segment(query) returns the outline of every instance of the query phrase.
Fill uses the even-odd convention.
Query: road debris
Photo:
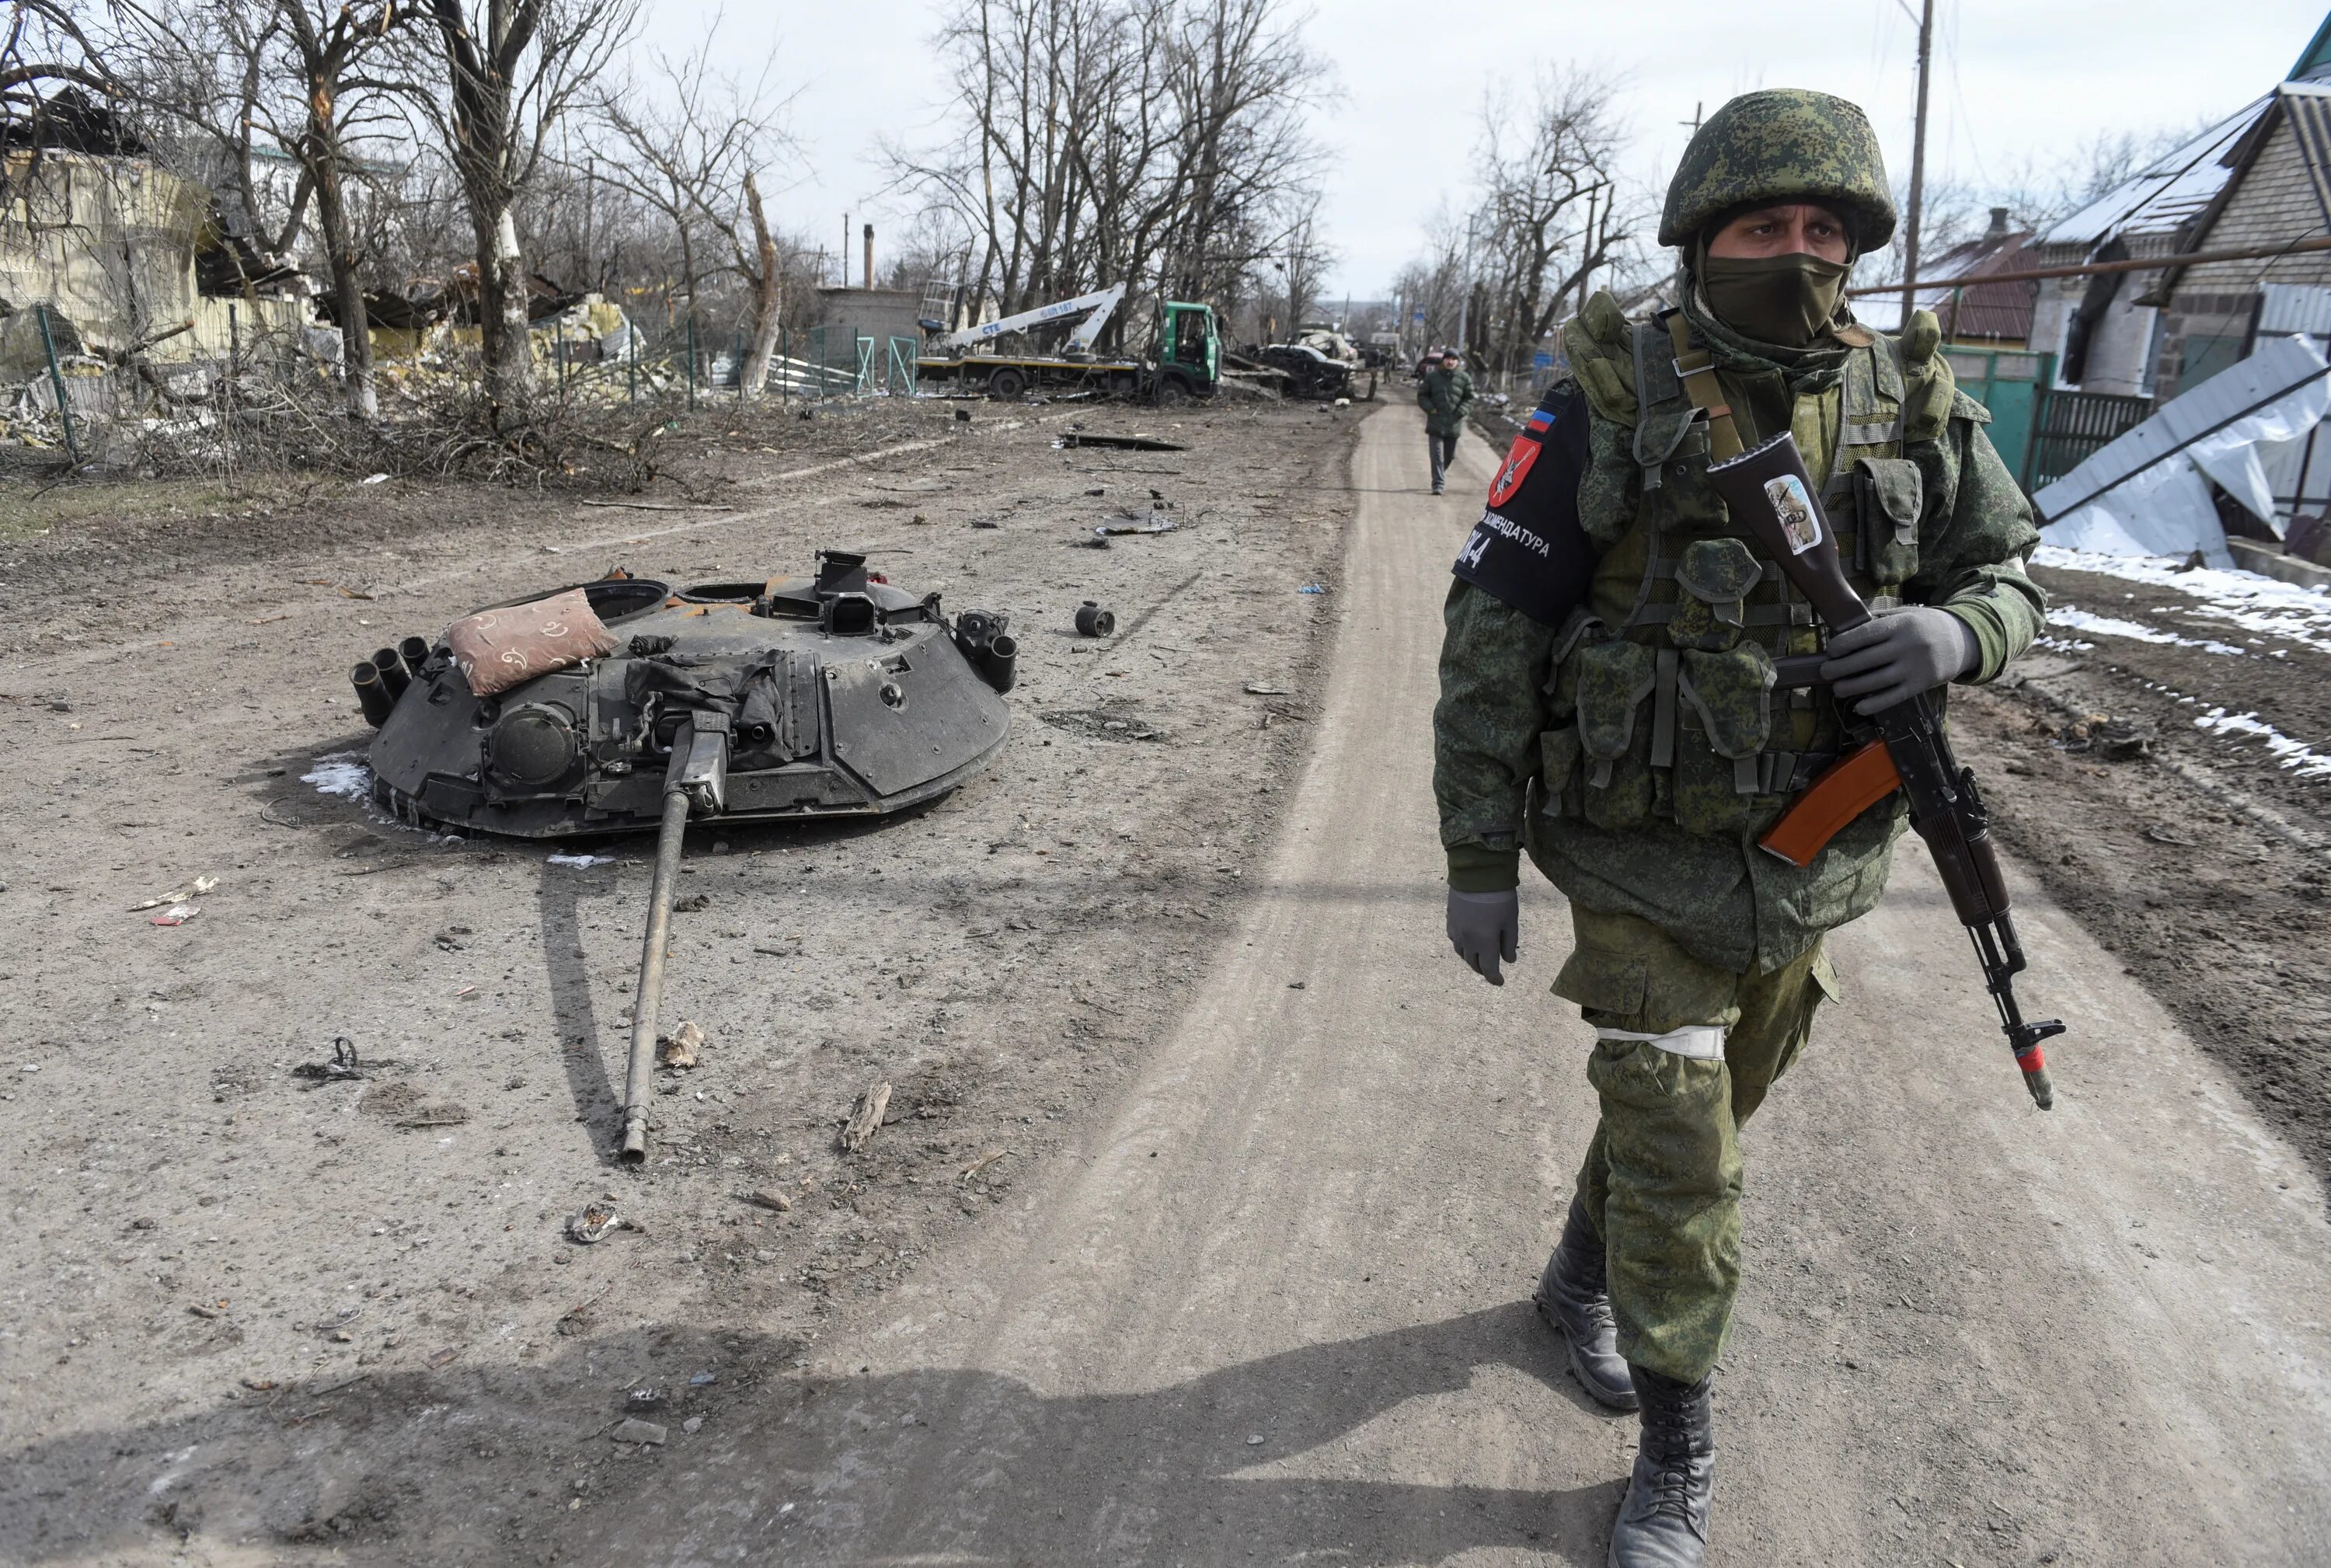
[[[792,1201],[781,1192],[772,1189],[762,1189],[741,1194],[742,1201],[749,1204],[780,1213],[790,1212],[794,1206]]]
[[[567,1220],[566,1230],[569,1239],[580,1244],[587,1245],[596,1243],[620,1226],[619,1215],[611,1204],[593,1203]]]
[[[200,877],[186,887],[143,901],[130,907],[129,912],[136,913],[182,903],[208,893],[219,884],[216,877]]]
[[[1106,434],[1071,430],[1064,434],[1058,445],[1064,449],[1091,448],[1153,451],[1181,451],[1190,450],[1186,444],[1142,434]]]
[[[1096,535],[1104,538],[1118,537],[1156,535],[1178,530],[1181,525],[1177,520],[1153,512],[1146,521],[1137,520],[1139,514],[1119,513],[1119,521],[1103,523],[1095,528]]]
[[[175,904],[163,912],[149,917],[149,924],[158,927],[175,927],[182,925],[198,916],[202,910],[199,906],[189,904]]]
[[[842,1135],[842,1145],[845,1152],[856,1152],[863,1148],[880,1127],[892,1091],[892,1086],[887,1080],[879,1082],[861,1093],[852,1114],[845,1123]]]
[[[678,1070],[693,1069],[699,1066],[704,1041],[703,1030],[692,1021],[682,1021],[669,1036],[660,1037],[658,1043],[658,1064],[667,1069]]]
[[[334,1038],[331,1060],[300,1063],[290,1069],[290,1077],[324,1082],[363,1079],[366,1075],[352,1041],[344,1035]],[[373,1065],[379,1068],[395,1064],[386,1060]]]
[[[645,1446],[661,1446],[667,1442],[668,1430],[663,1425],[633,1417],[627,1417],[614,1427],[608,1436],[615,1442]]]
[[[958,1181],[966,1182],[1010,1153],[1007,1148],[997,1148],[977,1158],[964,1167],[959,1174]]]
[[[1074,626],[1079,633],[1087,637],[1100,638],[1109,636],[1115,631],[1115,615],[1094,601],[1087,600],[1082,603],[1074,614]]]

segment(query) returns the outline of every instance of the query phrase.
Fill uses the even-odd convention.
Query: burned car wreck
[[[375,803],[411,823],[543,839],[657,828],[660,833],[626,1072],[622,1158],[642,1162],[668,927],[685,829],[690,821],[753,822],[889,814],[940,796],[976,772],[1006,738],[1018,651],[1003,615],[968,610],[948,622],[935,594],[919,597],[890,584],[858,555],[823,551],[814,577],[674,586],[626,573],[480,610],[453,623],[441,640],[411,637],[354,666],[351,681],[376,735],[370,754]]]

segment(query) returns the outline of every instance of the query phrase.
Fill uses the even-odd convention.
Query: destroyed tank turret
[[[815,577],[673,586],[657,578],[617,575],[578,586],[614,649],[479,697],[447,641],[409,638],[355,669],[356,689],[379,731],[370,754],[375,801],[410,822],[542,839],[650,828],[660,823],[676,737],[686,724],[698,735],[726,726],[718,798],[697,814],[744,821],[887,813],[943,794],[981,766],[1006,736],[1016,650],[1001,616],[968,611],[949,625],[935,594],[918,597],[869,574],[861,556],[824,551]],[[488,609],[510,609],[556,597],[546,594]]]
[[[379,730],[371,753],[374,801],[409,822],[541,839],[657,827],[659,839],[632,1022],[620,1158],[645,1160],[648,1100],[674,883],[690,820],[763,821],[887,813],[942,795],[979,769],[1006,736],[1017,651],[1004,616],[969,610],[948,623],[936,594],[919,598],[868,572],[863,556],[826,551],[813,578],[705,584],[675,590],[666,581],[616,573],[595,582],[489,607],[456,622],[438,642],[413,636],[356,665],[352,678],[366,716]]]

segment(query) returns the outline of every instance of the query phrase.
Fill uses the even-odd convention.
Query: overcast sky
[[[1761,86],[1814,87],[1856,100],[1870,110],[1898,177],[1909,167],[1916,30],[1900,0],[1518,0],[1498,5],[1405,0],[1317,0],[1308,36],[1332,63],[1339,95],[1318,123],[1332,151],[1323,221],[1341,258],[1324,296],[1380,297],[1395,271],[1422,247],[1423,226],[1441,199],[1461,191],[1479,132],[1478,99],[1483,82],[1502,78],[1522,88],[1540,64],[1578,62],[1625,80],[1622,101],[1636,141],[1630,172],[1648,185],[1663,185],[1698,106]],[[2010,182],[2020,166],[2066,156],[2098,128],[2148,132],[2230,112],[2279,81],[2325,17],[2325,0],[1938,0],[1929,176],[1989,187]],[[849,5],[785,0],[768,6],[730,5],[720,24],[721,55],[744,69],[775,54],[774,80],[798,89],[793,122],[808,158],[772,214],[795,233],[840,239],[843,212],[897,232],[909,204],[887,195],[874,145],[880,135],[928,141],[940,134],[938,85],[928,43],[947,0],[883,0]],[[687,51],[720,9],[710,0],[648,0],[650,33]]]

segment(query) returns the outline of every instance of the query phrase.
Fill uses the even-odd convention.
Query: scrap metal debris
[[[1074,614],[1075,630],[1080,634],[1089,637],[1099,638],[1110,635],[1115,628],[1114,613],[1100,606],[1096,601],[1083,601]]]
[[[570,1240],[584,1245],[596,1243],[620,1225],[619,1215],[611,1204],[592,1203],[567,1220],[566,1230]]]

